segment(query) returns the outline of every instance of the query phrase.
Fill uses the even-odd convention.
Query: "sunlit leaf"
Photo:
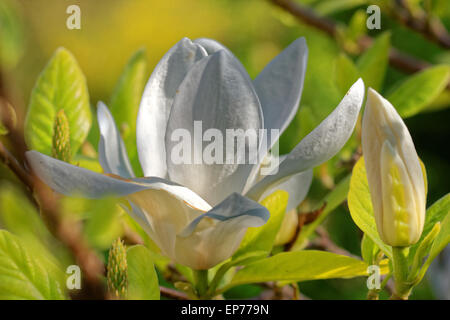
[[[365,234],[364,233],[361,243],[361,254],[364,261],[370,265],[374,264],[376,260],[376,257],[379,251],[379,249],[373,241]]]
[[[55,280],[56,276],[47,270],[41,262],[38,253],[29,250],[19,238],[4,230],[0,230],[0,299],[60,300],[65,298],[62,287],[62,283]]]
[[[336,278],[351,278],[361,276],[367,276],[367,269],[368,265],[363,261],[353,258],[328,252],[311,250],[302,250],[304,251],[287,252],[278,254],[272,257],[254,262],[237,271],[232,281],[230,286],[232,286],[249,283],[255,283],[269,281],[301,281]],[[387,271],[383,265],[382,273]]]
[[[249,228],[242,242],[240,247],[233,257],[234,260],[238,259],[251,252],[258,252],[266,255],[271,252],[278,230],[279,230],[284,217],[289,195],[288,193],[282,190],[277,190],[265,198],[261,203],[264,206],[270,211],[270,218],[262,227],[254,228]]]
[[[4,69],[10,69],[14,67],[22,56],[24,47],[23,22],[20,17],[19,8],[16,6],[14,1],[6,0],[2,0],[0,4],[0,66]]]
[[[159,300],[160,294],[158,280],[152,257],[148,249],[141,245],[136,245],[127,249],[128,280],[128,299],[133,300]]]
[[[122,233],[122,228],[120,218],[120,208],[118,207],[115,199],[103,199],[92,201],[88,201],[89,207],[85,216],[87,216],[87,220],[85,226],[84,231],[90,244],[94,247],[101,249],[105,249],[109,248],[113,240],[118,238]]]
[[[91,113],[88,92],[85,78],[78,64],[72,54],[64,48],[58,48],[55,53],[45,68],[40,75],[32,92],[27,116],[25,126],[25,136],[29,148],[39,151],[45,154],[51,155],[53,131],[56,114],[59,110],[63,109],[68,119],[70,132],[70,145],[73,156],[87,136],[91,125]]]
[[[371,87],[372,88],[378,91],[381,89],[384,79],[386,72],[389,57],[390,41],[390,32],[386,32],[379,36],[378,36],[370,48],[361,55],[357,62],[357,66],[367,88]]]
[[[428,208],[426,212],[424,227],[422,234],[418,242],[414,245],[410,247],[410,252],[409,256],[411,260],[414,256],[414,255],[420,244],[432,229],[437,222],[441,222],[442,223],[445,218],[450,210],[450,193],[440,199],[436,201],[433,205]]]
[[[337,86],[343,95],[345,94],[351,86],[359,77],[359,72],[352,60],[346,55],[342,53],[335,60],[335,81]]]
[[[397,110],[402,117],[409,117],[415,115],[421,111],[434,101],[445,88],[449,82],[450,76],[450,66],[442,65],[429,68],[410,77],[396,89],[392,93],[387,96],[387,98]]]
[[[140,168],[137,162],[136,135],[136,122],[139,105],[147,78],[147,62],[145,56],[145,51],[141,49],[136,52],[130,59],[124,69],[113,92],[111,99],[108,105],[123,138],[129,157],[132,162],[135,169]]]
[[[392,257],[392,249],[382,241],[378,233],[374,216],[370,193],[366,173],[363,156],[361,157],[355,165],[353,169],[352,176],[350,182],[350,189],[348,195],[348,205],[352,218],[355,223],[388,257]]]

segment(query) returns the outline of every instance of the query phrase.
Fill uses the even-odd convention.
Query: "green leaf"
[[[0,299],[53,300],[60,300],[65,298],[62,289],[62,283],[57,281],[54,277],[43,265],[40,260],[40,256],[27,248],[21,240],[17,237],[5,230],[0,230]]]
[[[389,55],[390,43],[390,32],[385,32],[377,38],[369,49],[359,58],[357,62],[357,66],[364,81],[366,88],[371,87],[378,91],[380,91],[383,83],[387,68]]]
[[[358,227],[384,252],[387,257],[392,258],[392,249],[381,240],[378,233],[374,216],[370,193],[366,173],[363,156],[361,157],[354,166],[350,183],[350,189],[348,195],[348,205],[353,220]]]
[[[48,239],[50,235],[38,213],[31,203],[19,189],[10,183],[3,183],[0,188],[0,225],[22,238],[26,237],[26,238],[30,237],[41,240]]]
[[[448,207],[447,210],[447,214],[445,218],[442,222],[440,231],[433,244],[431,248],[429,257],[430,261],[434,260],[435,257],[449,244],[450,240],[450,214],[448,214],[450,211]]]
[[[449,207],[446,210],[447,213],[445,219],[442,221],[440,231],[433,243],[428,257],[423,266],[420,274],[418,278],[418,282],[420,282],[424,276],[428,268],[432,262],[439,254],[450,242],[450,220]]]
[[[425,217],[424,229],[418,243],[410,247],[410,253],[409,255],[411,261],[414,256],[416,251],[422,242],[438,221],[442,223],[445,218],[450,210],[450,192],[444,196],[427,209]]]
[[[363,259],[367,264],[371,265],[375,263],[377,258],[377,256],[380,250],[372,240],[365,233],[361,242],[361,254]]]
[[[278,254],[272,257],[254,262],[237,271],[231,283],[228,287],[244,284],[271,281],[301,281],[336,278],[350,278],[367,275],[367,269],[368,265],[363,261],[353,258],[328,252],[311,250],[302,250],[304,251],[287,252]]]
[[[133,165],[134,169],[140,169],[137,156],[136,141],[136,120],[140,102],[147,78],[147,62],[145,56],[145,50],[141,49],[136,52],[130,59],[124,69],[113,92],[109,105],[110,110],[114,118],[124,140],[129,158]]]
[[[441,65],[428,68],[410,77],[396,89],[392,93],[387,96],[387,98],[397,110],[402,117],[410,117],[420,112],[434,101],[445,88],[449,82],[450,76],[450,67],[446,65]]]
[[[261,204],[269,210],[270,214],[270,218],[263,226],[256,228],[249,228],[241,243],[241,246],[233,256],[232,260],[236,260],[245,256],[249,253],[254,252],[263,255],[269,254],[273,246],[275,239],[284,217],[289,195],[286,191],[281,190],[277,190],[263,200],[262,200]]]
[[[106,199],[90,200],[87,201],[88,207],[86,211],[87,220],[84,229],[87,239],[91,246],[100,249],[108,249],[113,241],[122,235],[122,231],[123,231],[120,218],[120,209],[117,205],[117,200],[113,198],[104,198]]]
[[[52,141],[55,118],[58,111],[63,109],[68,119],[70,134],[70,142],[72,157],[84,141],[89,131],[91,124],[91,113],[89,101],[88,91],[85,78],[78,64],[72,54],[64,48],[58,48],[55,53],[45,68],[40,75],[32,92],[28,111],[25,124],[25,138],[30,149],[33,149],[48,155],[52,154]]]
[[[20,16],[19,8],[16,5],[14,1],[6,0],[1,0],[0,5],[0,68],[5,69],[11,69],[15,66],[22,56],[24,49],[24,39],[23,22]]]
[[[359,72],[352,60],[345,54],[341,53],[335,61],[335,81],[337,86],[342,94],[345,94],[351,86],[359,77]]]
[[[128,299],[133,300],[160,300],[160,294],[158,280],[153,261],[150,251],[142,245],[136,245],[127,249],[128,279]]]

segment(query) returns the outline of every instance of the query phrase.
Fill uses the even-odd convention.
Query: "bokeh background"
[[[269,1],[261,0],[94,0],[0,0],[0,52],[2,92],[18,111],[19,122],[24,117],[32,88],[39,74],[57,47],[63,46],[73,53],[86,76],[93,111],[98,100],[108,101],[124,67],[134,52],[143,48],[148,62],[147,76],[166,51],[183,37],[195,38],[206,37],[216,39],[230,48],[246,67],[251,77],[255,77],[269,61],[291,42],[301,36],[306,37],[309,50],[309,56],[304,91],[299,111],[293,123],[284,135],[281,142],[281,152],[287,152],[335,107],[344,94],[334,80],[339,76],[335,62],[344,52],[355,62],[362,53],[355,49],[356,37],[366,34],[376,38],[385,32],[390,32],[392,46],[411,56],[432,64],[450,64],[450,51],[406,27],[382,11],[381,30],[367,30],[365,26],[365,10],[371,2],[362,0],[313,0],[293,1],[316,12],[319,16],[335,20],[343,34],[338,40],[316,28],[304,24],[289,13]],[[427,168],[429,183],[428,205],[450,191],[449,171],[450,111],[450,91],[446,89],[420,113],[405,120],[410,130],[418,152]],[[360,299],[366,296],[365,279],[331,280],[300,283],[300,291],[312,299]],[[300,209],[306,211],[311,208],[349,171],[343,163],[353,156],[344,151],[339,157],[316,169],[314,182],[307,199]],[[336,209],[325,221],[325,227],[336,244],[359,256],[361,233],[352,220],[345,204]],[[448,259],[441,258],[441,264],[446,262],[447,274],[439,274],[435,287],[428,278],[415,291],[412,298],[427,299],[450,297],[440,283],[450,282]],[[450,30],[450,1],[409,1],[440,19],[445,27]],[[404,81],[409,74],[390,65],[379,90],[387,94]],[[66,7],[75,3],[81,7],[81,30],[69,30],[66,26]],[[261,293],[261,287],[251,285],[236,288],[225,294],[231,298],[251,298]],[[0,164],[0,187],[3,193],[14,189],[15,179]],[[92,240],[100,251],[107,252],[108,241],[121,232],[112,228],[104,238]],[[6,204],[5,197],[1,196],[0,211],[23,211],[12,203]],[[94,147],[98,142],[94,127],[89,139]],[[87,227],[96,231],[95,222]],[[352,143],[358,143],[357,136]]]

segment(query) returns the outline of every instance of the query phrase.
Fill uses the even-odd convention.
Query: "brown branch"
[[[189,297],[185,293],[169,288],[161,286],[160,287],[160,292],[161,296],[163,296],[167,298],[179,300],[189,300]]]
[[[313,241],[311,243],[311,247],[318,248],[320,248],[326,251],[354,258],[360,260],[361,258],[357,256],[352,254],[348,251],[336,245],[330,238],[328,233],[324,228],[319,226],[316,230],[316,232],[319,237]]]
[[[408,28],[421,34],[429,40],[436,43],[446,49],[450,49],[450,35],[439,19],[430,17],[425,11],[421,10],[418,15],[413,13],[405,0],[396,0],[392,10],[388,10],[388,14],[395,19],[401,24]]]
[[[288,12],[300,20],[300,21],[323,31],[333,38],[337,37],[337,26],[335,22],[326,18],[319,16],[311,10],[300,5],[290,0],[268,0],[272,3]],[[413,73],[427,68],[431,64],[401,52],[394,48],[391,48],[389,54],[389,61],[392,66],[407,73]],[[363,36],[358,42],[359,47],[363,51],[370,47],[373,42],[372,38],[368,36]]]

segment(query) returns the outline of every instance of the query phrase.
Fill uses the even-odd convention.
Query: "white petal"
[[[383,200],[381,184],[381,174],[380,161],[368,161],[368,159],[378,159],[382,153],[382,149],[383,145],[386,140],[395,148],[398,155],[402,160],[408,172],[411,184],[414,190],[417,209],[424,213],[416,215],[419,219],[418,223],[419,229],[423,228],[426,203],[425,194],[425,182],[420,163],[412,138],[406,126],[400,116],[390,102],[384,98],[373,89],[369,87],[362,125],[362,146],[367,172],[367,176],[371,190],[372,204],[373,202],[375,212],[382,212],[382,206]],[[377,225],[383,225],[379,215],[374,215],[377,219]]]
[[[287,127],[297,112],[301,96],[306,68],[308,52],[305,39],[303,37],[296,40],[271,61],[262,71],[253,82],[262,107],[264,118],[264,128],[268,130],[273,129],[279,130],[279,134],[271,138],[275,143],[279,136]],[[268,144],[269,150],[273,144]]]
[[[235,193],[205,214],[196,219],[177,237],[176,244],[176,261],[195,269],[208,269],[230,257],[238,247],[248,227],[258,227],[264,224],[269,218],[269,213],[267,209],[255,202]]]
[[[201,46],[193,43],[189,39],[184,38],[168,51],[155,68],[145,88],[138,113],[136,134],[137,136],[137,146],[140,162],[145,176],[152,176],[165,177],[167,172],[166,161],[164,138],[167,123],[176,91],[181,82],[190,68],[199,60],[208,55]]]
[[[289,193],[288,203],[287,206],[286,211],[289,211],[297,207],[305,198],[308,193],[312,181],[313,175],[313,170],[308,170],[293,175],[285,181],[265,191],[259,200],[263,199],[272,193],[277,190],[283,190]]]
[[[208,211],[211,207],[209,204],[191,190],[170,181],[157,177],[126,179],[100,174],[50,157],[35,151],[27,151],[26,156],[28,161],[36,175],[54,190],[65,195],[75,195],[79,194],[88,198],[98,198],[109,195],[116,196],[124,196],[149,189],[162,190],[171,194],[176,198],[190,206],[201,211]]]
[[[364,86],[363,82],[360,78],[350,89],[334,111],[324,120],[295,147],[288,155],[284,161],[280,163],[278,172],[272,175],[268,175],[249,190],[247,195],[253,199],[258,199],[267,188],[271,187],[276,183],[280,181],[285,181],[289,176],[312,168],[328,160],[336,154],[345,144],[350,137],[354,129],[362,103],[364,95]]]
[[[167,163],[170,179],[188,187],[200,195],[210,203],[217,203],[233,192],[241,192],[252,165],[242,159],[246,164],[238,164],[238,159],[234,159],[232,164],[225,164],[226,144],[226,129],[237,129],[248,130],[257,134],[263,123],[262,113],[258,99],[249,78],[244,76],[235,63],[234,59],[223,51],[219,51],[199,62],[191,69],[180,86],[177,93],[167,127],[166,136]],[[220,149],[224,155],[219,164],[205,164],[202,151],[212,142],[201,142],[201,135],[209,129],[218,130],[222,137],[223,144]],[[173,160],[172,149],[181,143],[172,136],[175,130],[179,133],[180,128],[191,135],[191,154],[188,160],[181,164],[176,164]],[[194,130],[195,126],[194,122],[201,125],[199,143],[195,143],[196,137]],[[257,144],[255,152],[258,148]]]
[[[100,133],[100,139],[98,149],[100,163],[105,173],[110,173],[118,175],[125,178],[130,178],[134,177],[134,173],[130,164],[124,143],[116,126],[112,115],[104,103],[100,101],[97,108],[97,116]]]

